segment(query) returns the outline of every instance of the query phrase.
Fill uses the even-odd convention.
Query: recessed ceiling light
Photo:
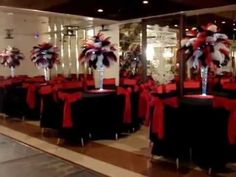
[[[144,4],[148,4],[150,2],[147,0],[143,0],[142,3]]]
[[[103,9],[98,9],[97,12],[102,13],[103,11]]]
[[[236,28],[233,28],[233,31],[236,31]]]
[[[189,31],[188,27],[187,29],[186,27],[185,31]]]
[[[178,27],[178,24],[175,24],[174,27]]]
[[[7,15],[14,15],[14,13],[12,12],[8,12]]]
[[[233,26],[235,26],[235,23],[233,23]]]
[[[88,17],[87,20],[92,21],[95,19],[91,17]]]
[[[227,22],[223,21],[220,23],[224,24]]]

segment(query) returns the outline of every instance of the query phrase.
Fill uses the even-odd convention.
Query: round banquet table
[[[200,95],[186,95],[180,100],[179,107],[176,109],[165,105],[165,133],[166,135],[164,140],[161,140],[156,137],[152,151],[153,155],[159,155],[170,156],[181,159],[185,158],[189,158],[189,151],[192,150],[192,160],[198,165],[205,168],[209,168],[218,169],[224,167],[230,155],[228,149],[229,147],[227,133],[227,125],[229,116],[229,112],[222,108],[213,108],[213,96],[211,95],[204,96]]]

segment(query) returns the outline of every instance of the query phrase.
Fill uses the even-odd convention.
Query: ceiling
[[[39,0],[35,1],[29,0],[0,0],[0,6],[8,6],[25,8],[49,11],[63,13],[79,15],[108,19],[117,20],[124,20],[149,16],[170,13],[175,12],[189,10],[212,7],[227,5],[231,4],[235,4],[235,0],[199,0],[195,1],[191,0],[149,0],[149,4],[143,4],[142,1],[144,0]],[[102,13],[96,12],[99,8],[103,9]]]

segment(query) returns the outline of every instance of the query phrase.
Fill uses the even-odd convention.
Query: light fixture
[[[64,36],[75,36],[76,31],[79,30],[79,26],[71,25],[64,25],[64,29],[63,27],[64,31],[63,29]]]
[[[10,16],[13,15],[15,14],[12,12],[9,12],[6,14]]]
[[[148,4],[150,2],[147,0],[143,0],[142,3],[144,4]]]
[[[235,23],[233,23],[233,26],[235,26]]]
[[[176,68],[179,68],[180,64],[178,63],[176,63]]]
[[[190,30],[188,29],[187,27],[185,30],[186,32]]]
[[[174,27],[178,27],[178,24],[175,24]]]
[[[5,39],[14,39],[13,35],[13,31],[15,30],[12,29],[5,29],[6,33],[6,35]]]
[[[103,12],[103,8],[102,10],[101,8],[97,10],[97,12],[102,13]]]
[[[223,21],[220,23],[224,24],[227,22]]]

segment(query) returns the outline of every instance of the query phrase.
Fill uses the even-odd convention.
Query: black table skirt
[[[153,155],[158,155],[171,156],[177,158],[189,158],[189,154],[190,148],[192,151],[192,158],[194,162],[203,167],[221,168],[225,163],[229,161],[229,157],[233,154],[229,149],[227,134],[227,128],[228,124],[229,112],[223,109],[214,109],[212,106],[212,100],[208,99],[184,98],[180,103],[179,108],[174,108],[165,106],[165,135],[166,135],[164,140],[159,140],[155,135],[151,134],[151,138],[154,143],[152,151]]]

